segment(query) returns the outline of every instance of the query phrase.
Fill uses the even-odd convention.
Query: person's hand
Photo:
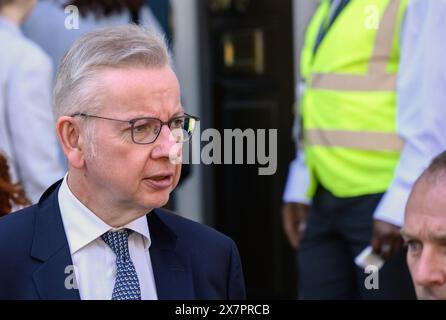
[[[294,249],[298,248],[304,231],[306,226],[306,221],[309,211],[309,206],[305,204],[292,202],[293,203],[285,203],[282,207],[282,218],[283,228],[288,240],[290,244]]]
[[[372,237],[372,243],[373,251],[377,254],[381,256],[385,260],[387,260],[400,250],[403,244],[403,240],[401,236],[399,227],[389,223],[379,220],[374,220],[373,230]]]

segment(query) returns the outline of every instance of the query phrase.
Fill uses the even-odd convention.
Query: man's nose
[[[446,272],[445,274],[446,267],[443,265],[444,261],[441,261],[441,252],[439,252],[433,248],[425,247],[417,263],[416,267],[415,274],[413,275],[415,283],[421,286],[427,287],[431,287],[435,286],[442,285],[446,282]]]
[[[152,157],[156,158],[171,157],[181,151],[181,143],[178,143],[172,132],[168,126],[169,125],[163,125],[160,132],[158,137],[155,142],[155,145],[152,151]]]

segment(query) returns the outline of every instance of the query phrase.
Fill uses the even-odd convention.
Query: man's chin
[[[165,206],[168,202],[170,197],[168,192],[166,195],[157,195],[159,196],[155,199],[153,199],[153,198],[147,201],[145,207],[150,208],[161,208]]]
[[[443,293],[429,292],[423,292],[419,294],[417,292],[417,296],[418,300],[446,300],[446,293],[442,292]]]

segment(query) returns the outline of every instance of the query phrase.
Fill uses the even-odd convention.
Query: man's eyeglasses
[[[77,117],[75,116],[94,118],[128,123],[130,126],[132,141],[137,144],[151,144],[157,139],[161,131],[163,125],[167,125],[171,131],[176,143],[182,143],[188,141],[191,137],[199,119],[200,118],[186,114],[182,116],[175,117],[166,122],[164,122],[158,118],[144,117],[128,120],[122,120],[87,114],[82,112],[78,112],[71,115],[71,117]]]

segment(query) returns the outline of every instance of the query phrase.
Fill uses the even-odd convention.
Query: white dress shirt
[[[78,200],[68,187],[66,175],[59,190],[58,197],[63,223],[69,246],[79,293],[82,300],[107,300],[111,299],[116,277],[116,255],[108,245],[101,239],[101,235],[111,230],[114,231],[122,228],[115,229],[108,225]],[[122,227],[134,231],[129,237],[129,252],[138,276],[141,292],[141,299],[146,300],[158,300],[149,250],[151,241],[146,215],[142,216]]]
[[[50,60],[42,50],[29,40],[25,38],[16,24],[0,16],[0,151],[6,155],[10,168],[10,172],[13,182],[21,182],[25,190],[27,196],[33,203],[37,202],[43,192],[52,184],[63,177],[64,171],[58,156],[54,121],[51,104],[51,97],[52,69]]]
[[[446,43],[443,38],[446,30],[446,0],[411,0],[408,5],[401,33],[401,53],[397,89],[397,132],[406,141],[392,182],[378,206],[374,215],[375,219],[382,220],[399,226],[403,224],[405,207],[409,194],[414,182],[435,156],[446,149]],[[306,196],[309,184],[309,174],[302,155],[291,163],[287,182],[283,198],[284,202],[309,202]]]

